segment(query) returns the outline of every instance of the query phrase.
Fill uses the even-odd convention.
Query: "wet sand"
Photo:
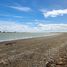
[[[33,38],[25,39],[10,41],[0,42],[0,67],[67,67],[67,33],[62,33],[59,35],[49,36],[43,37]]]

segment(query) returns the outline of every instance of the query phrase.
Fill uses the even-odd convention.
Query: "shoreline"
[[[46,37],[50,37],[63,34],[64,33],[56,33],[54,34],[41,36],[39,36],[35,37],[37,36],[32,37],[28,37],[16,39],[4,40],[0,41],[1,44],[1,42],[5,42],[9,41],[7,42],[11,41],[15,41],[28,39],[39,38]]]
[[[8,67],[6,66],[11,67],[19,67],[17,66],[22,67],[33,67],[33,65],[40,67],[43,67],[44,64],[44,67],[46,67],[46,63],[53,62],[53,64],[57,65],[56,64],[55,62],[57,62],[58,65],[60,61],[60,58],[67,61],[67,59],[64,58],[67,58],[67,53],[66,55],[67,49],[66,51],[67,45],[67,33],[61,33],[63,34],[52,36],[45,37],[41,37],[26,39],[17,40],[2,42],[0,42],[0,67],[4,67],[2,66]],[[64,62],[66,66],[67,62],[64,61],[63,64]],[[65,67],[64,65],[63,67]],[[61,61],[62,63],[62,60]]]

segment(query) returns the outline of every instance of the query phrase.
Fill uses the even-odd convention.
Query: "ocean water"
[[[19,39],[32,38],[37,37],[50,36],[58,33],[0,33],[0,42],[5,41],[15,40]]]

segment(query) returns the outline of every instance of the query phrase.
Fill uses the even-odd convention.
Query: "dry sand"
[[[16,40],[12,41],[0,42],[0,67],[67,67],[67,33],[61,33],[60,35],[48,36],[44,37],[32,38],[28,39]]]

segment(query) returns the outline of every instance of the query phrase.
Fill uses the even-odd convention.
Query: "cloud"
[[[8,6],[11,8],[15,9],[19,11],[28,12],[32,10],[32,9],[28,7],[16,6]]]
[[[17,18],[24,18],[24,17],[16,15],[10,15],[4,14],[0,14],[0,16],[8,17]]]
[[[23,24],[11,21],[0,21],[0,31],[14,32],[16,31],[17,32],[43,32],[47,31],[50,32],[50,31],[57,32],[67,32],[67,24],[47,24],[39,23],[35,26],[30,25],[32,24]],[[35,24],[33,23],[32,23],[33,25]]]
[[[33,10],[31,8],[26,6],[22,6],[21,4],[14,2],[10,1],[12,2],[8,2],[5,6],[4,4],[0,4],[1,6],[11,8],[19,11],[28,12]],[[11,3],[12,3],[12,4],[11,5]]]
[[[36,32],[37,31],[36,27],[32,27],[28,25],[24,24],[16,23],[18,22],[8,21],[0,21],[0,31],[15,32],[15,31],[18,32]]]
[[[49,11],[41,10],[41,11],[45,17],[52,17],[63,16],[65,14],[67,14],[67,9],[58,9],[60,10],[55,10]]]
[[[41,29],[43,31],[60,31],[58,32],[63,31],[61,32],[66,31],[67,33],[67,24],[44,24],[40,23],[38,26],[40,30]]]

